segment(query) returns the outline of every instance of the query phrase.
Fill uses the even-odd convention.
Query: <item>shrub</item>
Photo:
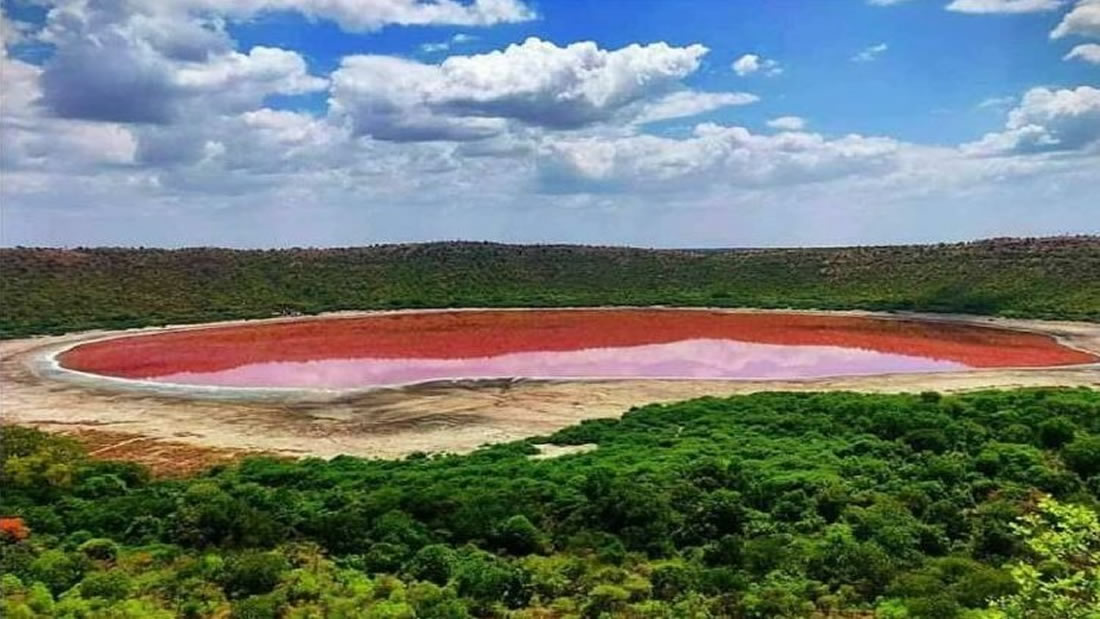
[[[407,574],[415,580],[426,581],[440,585],[444,585],[450,580],[454,566],[457,560],[457,555],[452,549],[445,545],[439,544],[433,544],[420,549],[409,562],[405,570]]]
[[[542,533],[523,515],[516,515],[506,520],[501,526],[496,534],[497,541],[504,550],[513,555],[520,556],[542,551],[544,544]]]
[[[1068,467],[1082,477],[1086,479],[1094,475],[1100,474],[1100,436],[1080,437],[1064,446],[1061,452],[1062,459]]]
[[[56,595],[68,590],[79,582],[88,568],[88,561],[83,555],[71,554],[60,550],[52,549],[44,552],[30,564],[30,571],[34,579],[43,583],[52,593]]]
[[[87,575],[80,584],[81,595],[86,598],[99,597],[111,600],[118,600],[127,596],[132,586],[132,582],[129,576],[122,570],[116,568],[110,570],[93,572]]]
[[[1073,440],[1078,426],[1065,417],[1056,417],[1042,422],[1039,426],[1039,440],[1043,447],[1050,449],[1056,449]]]
[[[118,551],[118,546],[113,540],[102,538],[93,538],[82,543],[78,546],[78,550],[91,559],[103,561],[112,561],[117,557]]]
[[[267,593],[273,590],[290,566],[282,555],[269,552],[246,551],[230,558],[226,563],[222,579],[223,588],[230,597],[239,598]]]

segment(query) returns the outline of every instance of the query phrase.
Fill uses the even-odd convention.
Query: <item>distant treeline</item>
[[[550,245],[527,246],[486,243],[434,243],[330,249],[241,250],[216,249],[26,248],[0,249],[0,338],[71,331],[341,310],[473,306],[667,305],[823,309],[903,310],[989,314],[1019,317],[1100,320],[1100,236],[1036,239],[1003,239],[957,244],[804,249],[668,250]]]

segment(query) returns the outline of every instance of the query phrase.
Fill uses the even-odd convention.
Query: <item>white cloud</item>
[[[867,47],[856,54],[850,59],[854,62],[864,63],[874,61],[881,54],[888,50],[888,45],[885,43],[880,43]]]
[[[978,14],[1014,14],[1050,11],[1057,9],[1064,4],[1064,0],[954,0],[945,8],[949,11]]]
[[[677,139],[640,135],[615,138],[578,138],[548,139],[539,154],[540,173],[545,187],[552,191],[580,188],[593,191],[672,191],[719,186],[761,186],[789,185],[833,179],[857,173],[881,172],[890,168],[899,144],[889,139],[852,135],[830,140],[816,134],[783,133],[772,136],[754,135],[744,128],[705,123],[697,126],[689,139]]]
[[[451,56],[437,66],[385,56],[347,56],[332,77],[332,113],[349,120],[356,134],[397,141],[482,139],[502,132],[509,121],[557,129],[577,128],[610,119],[625,108],[663,94],[697,69],[707,49],[699,44],[676,48],[663,43],[628,46],[614,51],[601,50],[592,42],[575,43],[562,47],[534,38],[492,53],[469,56]]]
[[[634,120],[636,124],[641,124],[676,118],[690,117],[726,107],[750,104],[760,100],[757,96],[749,93],[731,92],[726,93],[704,92],[686,90],[671,93],[642,107],[641,111]]]
[[[0,6],[0,47],[5,48],[11,45],[16,45],[24,41],[27,37],[27,31],[31,29],[30,25],[20,21],[10,19],[4,11],[2,6]]]
[[[328,81],[308,74],[307,66],[299,54],[284,49],[256,46],[247,54],[233,52],[216,57],[205,63],[194,66],[183,66],[172,77],[182,90],[208,93],[228,88],[239,89],[243,87],[257,89],[260,94],[299,94],[325,89]],[[247,99],[256,99],[256,95],[252,95]]]
[[[429,42],[420,45],[420,50],[425,53],[436,53],[448,50],[450,47],[450,41],[441,41],[439,42]]]
[[[464,33],[457,33],[448,40],[424,43],[418,48],[425,53],[437,53],[446,51],[457,45],[461,45],[475,41],[479,37]]]
[[[66,1],[51,10],[42,34],[0,25],[0,37],[40,36],[58,51],[41,67],[2,55],[0,70],[0,199],[5,209],[4,243],[321,245],[465,237],[515,240],[682,244],[778,242],[836,242],[892,239],[890,230],[920,231],[935,210],[952,221],[952,234],[1002,233],[1006,217],[1028,218],[1037,202],[1049,206],[1022,231],[1041,231],[1090,219],[1098,158],[1095,88],[1035,89],[1022,98],[1002,131],[963,148],[921,146],[885,137],[811,134],[791,116],[769,121],[775,133],[755,134],[741,127],[699,123],[688,137],[646,135],[642,123],[692,116],[757,100],[749,93],[693,91],[683,81],[697,71],[706,50],[701,46],[637,45],[606,51],[589,42],[563,46],[533,40],[494,53],[448,58],[434,64],[383,56],[351,56],[331,76],[311,73],[301,53],[270,47],[238,49],[225,22],[284,8],[362,31],[393,23],[443,23],[447,20],[503,20],[519,2],[431,3],[396,0],[160,0]],[[321,92],[328,88],[329,113],[270,109],[269,95]],[[753,55],[750,73],[775,74],[779,63]],[[943,230],[929,225],[924,233],[940,237]]]
[[[733,62],[731,66],[732,70],[739,76],[745,76],[759,72],[766,76],[775,76],[781,74],[783,70],[778,61],[771,59],[766,59],[756,54],[745,54]]]
[[[976,106],[980,109],[994,109],[1003,111],[1012,106],[1016,103],[1018,97],[1012,96],[1001,96],[999,97],[990,97],[983,100]]]
[[[192,11],[208,11],[237,18],[247,18],[261,13],[277,11],[296,11],[308,17],[333,20],[346,30],[357,31],[373,31],[388,25],[429,25],[488,26],[501,23],[512,23],[528,21],[538,17],[534,10],[520,0],[474,0],[470,2],[460,2],[456,0],[157,0],[168,6]]]
[[[1100,64],[1100,44],[1083,44],[1075,46],[1071,51],[1064,56],[1063,60],[1071,60],[1075,59],[1094,64]]]
[[[766,124],[768,127],[784,131],[800,131],[804,129],[807,123],[803,118],[796,116],[783,116],[769,120]]]
[[[96,123],[41,118],[35,103],[42,94],[37,83],[42,73],[39,67],[8,57],[5,50],[0,46],[0,144],[0,169],[23,170],[45,170],[63,173],[80,173],[106,166],[125,165],[133,161],[136,148],[134,136],[125,127],[111,123]]]
[[[57,47],[41,73],[42,105],[56,116],[72,119],[166,124],[186,116],[193,119],[196,114],[236,112],[259,106],[268,94],[292,95],[324,89],[326,80],[310,75],[305,61],[296,51],[257,46],[247,53],[233,51],[233,43],[216,19],[169,12],[144,13],[123,11],[108,5],[70,4],[51,9],[41,39]]]
[[[1039,152],[1085,150],[1094,149],[1100,139],[1100,90],[1089,86],[1081,86],[1075,89],[1052,90],[1045,88],[1033,88],[1026,93],[1016,108],[1009,112],[1004,131],[986,134],[982,139],[962,146],[964,152],[980,156],[1035,153]]]
[[[1091,37],[1100,37],[1100,0],[1079,0],[1070,12],[1066,14],[1058,25],[1050,34],[1051,39],[1061,38],[1070,34]]]
[[[387,56],[354,56],[344,58],[339,69],[331,75],[330,113],[333,117],[346,119],[355,135],[366,135],[377,139],[399,141],[466,140],[485,138],[502,133],[508,125],[501,119],[450,114],[445,111],[437,112],[431,103],[443,87],[444,81],[439,67]]]

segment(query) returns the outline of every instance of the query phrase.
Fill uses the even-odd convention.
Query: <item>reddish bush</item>
[[[19,541],[27,538],[30,534],[30,530],[26,525],[23,519],[18,517],[0,517],[0,539]]]

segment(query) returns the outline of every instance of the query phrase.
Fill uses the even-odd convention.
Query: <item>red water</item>
[[[1091,355],[1063,347],[1047,336],[953,324],[794,314],[756,314],[677,310],[536,310],[526,311],[427,312],[220,327],[119,338],[75,347],[59,356],[63,367],[111,376],[175,383],[255,387],[351,388],[451,378],[526,377],[590,378],[797,378],[844,375],[957,370],[970,368],[1068,365],[1097,361]]]

